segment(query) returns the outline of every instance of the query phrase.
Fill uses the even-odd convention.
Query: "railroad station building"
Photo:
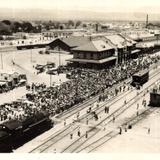
[[[57,39],[52,42],[48,45],[50,50],[56,50],[60,52],[63,51],[73,54],[73,58],[68,60],[68,61],[76,66],[93,67],[100,68],[105,66],[108,65],[108,66],[113,65],[117,63],[122,63],[131,58],[136,58],[141,50],[137,49],[136,48],[136,42],[119,34],[115,34],[113,35],[104,35],[84,36],[80,36],[72,37]]]
[[[115,55],[116,55],[118,59],[118,63],[122,63],[126,61],[128,59],[132,58],[136,58],[138,55],[140,51],[141,50],[137,50],[136,47],[136,42],[126,37],[121,35],[122,34],[117,34],[113,35],[109,35],[104,37],[113,44],[115,45]]]
[[[78,47],[72,49],[73,57],[73,58],[68,60],[68,61],[73,63],[75,67],[81,67],[98,68],[102,68],[106,66],[106,65],[110,66],[116,63],[117,56],[116,58],[115,53],[115,47],[109,43],[106,43],[104,40],[100,39],[91,39],[89,42]]]

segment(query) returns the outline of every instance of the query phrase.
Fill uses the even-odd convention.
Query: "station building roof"
[[[114,47],[113,47],[108,43],[107,43],[102,40],[92,40],[87,43],[81,46],[77,47],[71,50],[82,51],[87,51],[98,52],[114,49]]]
[[[139,71],[139,72],[134,74],[133,76],[137,76],[140,77],[144,75],[149,73],[148,69],[144,69],[146,70]]]
[[[61,38],[60,40],[64,42],[66,44],[71,47],[71,48],[80,46],[85,44],[89,42],[90,41],[90,37],[84,36],[72,36],[68,37],[67,38],[65,37]]]
[[[135,42],[129,38],[126,38],[126,37],[119,34],[113,34],[115,35],[110,35],[92,36],[74,36],[59,38],[56,39],[50,43],[49,42],[49,46],[51,46],[51,48],[59,45],[60,46],[63,48],[64,46],[69,49],[71,50],[96,51],[101,51],[114,48],[123,48],[127,46],[131,46],[137,42],[133,43]]]

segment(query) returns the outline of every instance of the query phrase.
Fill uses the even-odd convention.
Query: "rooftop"
[[[72,50],[81,51],[89,51],[98,52],[107,50],[114,49],[112,46],[102,40],[92,40],[87,43],[81,46],[75,48]]]
[[[69,46],[72,47],[77,47],[85,44],[89,42],[90,41],[90,37],[84,36],[72,36],[70,37],[66,37],[68,38],[64,37],[60,39]]]
[[[113,44],[117,45],[118,48],[123,48],[125,46],[132,46],[132,42],[120,35],[116,34],[117,35],[109,35],[105,36],[106,38],[110,40]]]
[[[146,68],[145,70],[143,70],[139,72],[134,74],[134,76],[140,76],[144,75],[149,72]]]

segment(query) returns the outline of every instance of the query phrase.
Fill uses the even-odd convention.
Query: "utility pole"
[[[61,58],[60,51],[60,47],[58,47],[59,55],[59,67],[61,64]]]
[[[1,69],[3,69],[3,56],[1,52]]]
[[[159,34],[156,35],[157,39],[157,44],[158,46]]]
[[[50,88],[52,85],[52,75],[50,73]]]
[[[31,51],[30,60],[32,64],[32,49],[31,47]]]

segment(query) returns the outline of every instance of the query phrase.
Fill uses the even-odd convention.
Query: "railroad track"
[[[106,123],[105,123],[106,125],[110,123],[112,120],[113,114],[115,117],[116,118],[126,111],[128,109],[137,101],[141,98],[142,98],[144,93],[151,87],[156,83],[154,82],[151,84],[142,91],[140,92],[138,96],[134,96],[130,101],[134,101],[130,104],[129,103],[131,102],[128,102],[128,104],[126,104],[116,110],[112,113],[97,124],[91,129],[87,132],[90,133],[91,131],[90,138],[89,136],[86,140],[84,137],[85,137],[85,134],[83,135],[78,139],[71,144],[69,146],[62,150],[62,154],[64,152],[71,153],[76,152],[76,150],[80,148],[83,145],[90,139],[94,137],[99,131],[98,129],[96,132],[92,133],[93,128],[95,128],[100,125],[104,123],[105,122],[109,119],[110,120]],[[153,76],[152,78],[156,76],[156,75],[160,73],[159,71],[158,73]],[[128,107],[125,107],[126,106]]]
[[[61,118],[66,119],[72,116],[78,112],[82,110],[87,107],[87,106],[92,105],[97,101],[99,97],[102,93],[99,94],[93,97],[88,100],[87,100],[81,104],[76,105],[73,107],[72,107],[65,112],[61,114],[56,116],[56,118]],[[122,86],[123,83],[129,84],[131,81],[131,79],[128,79],[126,80],[121,83],[115,85],[111,88],[108,88],[105,90],[105,94],[107,92],[111,92],[112,90],[112,92],[117,88],[121,86]],[[110,98],[109,100],[111,100]]]
[[[76,105],[65,111],[61,114],[57,115],[56,118],[62,118],[63,120],[68,118],[74,115],[80,111],[84,109],[88,106],[94,104],[98,99],[98,98],[101,94],[101,93],[93,97],[88,100],[86,100],[81,104]],[[107,88],[105,91],[105,93],[108,92],[115,91],[115,89],[123,85],[124,83],[129,84],[131,83],[131,78],[129,79],[127,79],[122,82],[123,83],[116,84],[112,87],[111,88]],[[158,64],[152,64],[154,65],[150,66],[149,71],[150,71],[154,70],[155,66],[159,66],[160,64],[160,63],[156,63]],[[109,99],[107,100],[111,100],[113,99]],[[112,98],[114,98],[113,96]]]
[[[96,149],[100,147],[104,144],[111,140],[117,136],[119,135],[118,128],[116,129],[118,130],[114,130],[109,132],[93,142],[88,145],[87,145],[84,147],[76,151],[76,153],[79,153],[84,151],[88,153],[92,152]],[[132,126],[143,120],[143,119],[156,110],[155,108],[148,108],[150,109],[146,109],[141,113],[137,116],[134,117],[127,121],[123,122],[122,126],[126,126],[124,125],[129,124]]]
[[[77,129],[78,129],[80,125],[77,126],[73,128],[71,132],[70,127],[71,129],[71,125],[73,126],[76,124],[70,124],[66,127],[64,128],[66,129],[63,129],[57,132],[48,138],[47,141],[38,146],[29,152],[30,153],[40,152],[41,153],[43,152],[52,146],[60,140],[69,135],[72,131]],[[116,100],[115,104],[117,102]],[[87,114],[86,117],[88,116]]]
[[[123,97],[130,93],[134,91],[134,89],[130,89],[132,90],[126,91],[121,94],[106,101],[107,102],[103,104],[97,109],[92,110],[94,111],[98,114],[101,114],[99,113],[104,112],[104,108],[102,107],[106,106],[106,103],[108,107],[112,106],[114,104],[119,101],[122,97],[120,96],[124,96]],[[83,115],[80,119],[81,122],[84,118],[85,119],[90,116],[90,118],[87,118],[90,120],[93,116],[90,114],[87,114]],[[160,72],[156,73],[155,74],[153,73],[150,77],[150,79],[154,78],[154,77],[160,73]],[[107,103],[110,101],[112,101],[110,100],[114,101],[112,102],[109,104]],[[133,100],[133,98],[129,100],[129,101]],[[112,100],[117,99],[115,101]]]
[[[93,129],[92,129],[88,131],[89,135],[89,136],[86,140],[85,135],[85,134],[77,140],[71,144],[60,153],[62,153],[66,152],[67,153],[78,153],[83,151],[87,151],[90,152],[99,147],[105,143],[112,139],[118,135],[119,135],[118,126],[116,130],[109,131],[108,133],[104,135],[100,138],[95,141],[94,141],[88,145],[89,142],[88,141],[92,139],[96,135],[100,132],[102,131],[100,130],[96,130],[94,133],[94,126]],[[143,115],[147,116],[155,110],[155,107],[154,109],[148,108],[150,109],[146,109],[141,113],[137,116],[134,117],[127,121],[125,121],[119,126],[125,126],[127,124],[131,124],[132,126],[139,122],[140,121],[144,119],[144,116],[141,115]],[[112,121],[110,121],[106,124],[108,124]],[[115,117],[117,118],[120,114]],[[147,112],[149,113],[145,114],[143,114]],[[81,147],[84,146],[86,147]]]
[[[64,130],[60,131],[57,133],[56,133],[52,136],[45,142],[40,145],[29,152],[30,153],[40,152],[40,153],[44,152],[52,146],[54,145],[65,137],[67,136],[74,130],[78,129],[80,125],[78,126],[76,126],[75,123],[72,127],[72,130],[68,128],[70,128],[70,126],[67,126]],[[71,153],[77,150],[78,147],[79,149],[79,146],[83,145],[87,141],[99,132],[99,130],[94,131],[96,127],[101,124],[108,119],[114,115],[112,114],[116,114],[120,109],[122,110],[121,108],[115,111],[110,115],[104,119],[99,123],[88,131],[90,135],[86,141],[86,138],[84,142],[84,140],[81,140],[86,136],[84,135],[83,135],[77,140],[70,145],[66,148],[63,150],[62,151],[62,152],[66,152],[70,151],[70,153]],[[160,73],[160,72],[156,73],[151,76],[151,79],[156,76],[156,75]],[[140,92],[144,93],[148,87],[143,91]],[[130,107],[128,107],[123,110],[124,113],[125,110],[129,108]],[[154,84],[155,82],[150,85],[150,86]],[[107,124],[111,121],[110,119]],[[120,113],[118,114],[120,115],[122,112]],[[134,96],[133,100],[135,98]]]
[[[30,153],[38,153],[36,152],[40,153],[43,152],[48,148],[55,144],[56,143],[64,137],[67,136],[73,131],[79,128],[80,127],[76,125],[74,126],[71,124],[69,124],[69,125],[65,127],[65,130],[64,128],[61,130],[50,136],[47,140],[48,141],[46,141],[29,152]]]

